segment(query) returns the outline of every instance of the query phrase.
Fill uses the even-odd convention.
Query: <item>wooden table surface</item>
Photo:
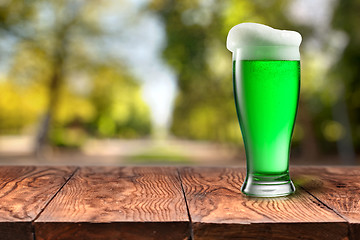
[[[57,167],[35,166],[2,166],[0,170],[0,239],[77,239],[107,239],[177,239],[181,240],[242,239],[322,239],[331,240],[360,239],[360,167],[297,167],[291,169],[291,176],[297,188],[296,193],[288,197],[276,198],[248,198],[239,191],[245,176],[245,168],[163,167]]]

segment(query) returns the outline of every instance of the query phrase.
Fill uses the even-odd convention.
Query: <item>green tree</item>
[[[227,34],[231,27],[242,22],[256,22],[287,29],[294,27],[282,11],[287,5],[287,1],[269,1],[265,3],[261,1],[205,1],[201,0],[195,1],[158,1],[153,1],[152,6],[163,18],[166,25],[167,39],[167,46],[164,51],[164,57],[178,73],[179,94],[176,100],[172,128],[173,133],[177,136],[196,139],[207,139],[219,141],[241,142],[241,137],[234,107],[232,87],[232,72],[231,53],[226,50],[225,43]]]
[[[12,61],[7,81],[11,81],[14,94],[17,92],[17,88],[34,88],[42,85],[40,95],[45,94],[45,106],[41,105],[43,109],[43,116],[37,132],[35,152],[41,152],[43,147],[47,145],[52,126],[56,129],[55,136],[59,136],[59,130],[72,122],[78,121],[104,136],[116,136],[120,130],[136,133],[128,133],[123,135],[145,134],[150,130],[148,109],[139,96],[140,87],[122,64],[115,64],[110,53],[105,49],[104,41],[116,37],[121,39],[121,32],[113,33],[107,31],[102,21],[106,13],[106,9],[111,7],[108,3],[99,4],[99,1],[45,1],[41,0],[29,1],[15,0],[0,3],[0,31],[2,35],[15,39],[14,49],[9,55]],[[109,118],[115,116],[113,110],[103,110],[107,108],[106,104],[115,104],[117,109],[116,101],[126,101],[126,97],[136,100],[128,111],[128,116],[121,121]],[[87,93],[80,93],[74,90],[74,82],[78,82],[77,75],[92,80],[88,84],[92,90]],[[100,91],[104,91],[103,105],[98,104],[99,98],[95,97]],[[101,81],[110,83],[97,88]],[[102,74],[109,70],[112,74]],[[20,96],[25,101],[33,101]],[[22,118],[15,113],[14,118]],[[32,113],[24,113],[33,117]],[[143,120],[137,121],[138,116]],[[116,96],[124,96],[122,99]],[[9,101],[3,104],[8,105]],[[109,111],[107,115],[104,111]]]
[[[223,8],[222,3],[215,3],[211,6],[202,6],[200,1],[153,1],[152,6],[163,18],[166,25],[167,39],[167,46],[164,51],[164,57],[175,70],[178,74],[178,79],[179,93],[176,100],[171,131],[177,136],[186,138],[197,139],[231,141],[240,142],[238,126],[232,100],[231,77],[231,72],[224,71],[225,68],[231,69],[231,56],[222,49],[224,45],[224,35],[220,19],[221,15],[219,9]]]
[[[344,86],[342,93],[344,95],[345,105],[349,114],[350,127],[352,131],[348,133],[353,140],[355,148],[359,151],[360,147],[360,67],[360,30],[358,26],[360,19],[358,11],[360,7],[360,1],[356,0],[352,0],[348,1],[338,1],[338,5],[336,6],[332,23],[333,27],[346,33],[348,38],[348,42],[339,60],[330,72],[336,81],[342,82]]]
[[[151,6],[164,20],[167,36],[167,45],[163,53],[164,58],[176,71],[178,78],[179,93],[176,100],[173,121],[171,129],[174,135],[185,138],[211,140],[223,142],[229,142],[242,143],[240,131],[235,111],[232,92],[231,53],[225,49],[225,45],[227,34],[231,27],[242,22],[257,22],[280,29],[296,30],[303,35],[303,43],[301,47],[302,61],[302,83],[298,114],[293,141],[293,150],[302,154],[303,158],[316,161],[323,152],[334,148],[334,142],[330,142],[328,135],[332,138],[336,137],[339,126],[332,120],[331,99],[335,94],[337,86],[328,84],[328,72],[322,62],[325,55],[318,52],[307,51],[306,45],[310,39],[319,41],[315,26],[298,22],[289,13],[289,6],[294,2],[285,0],[267,1],[232,0],[228,1],[209,1],[203,0],[187,1],[153,0]],[[340,76],[345,72],[339,71]]]

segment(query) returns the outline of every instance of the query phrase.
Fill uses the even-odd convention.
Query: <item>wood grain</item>
[[[68,179],[75,170],[75,167],[49,167],[19,166],[7,166],[5,167],[0,167],[0,239],[33,239],[33,236],[31,223]]]
[[[297,186],[297,193],[291,196],[280,198],[248,198],[239,191],[245,175],[245,169],[237,168],[179,168],[180,177],[176,168],[168,167],[84,167],[75,172],[76,167],[40,167],[28,166],[24,167],[10,166],[0,168],[0,239],[119,239],[190,239],[190,225],[187,213],[185,198],[186,197],[192,222],[193,240],[204,239],[310,239],[360,239],[360,167],[297,167],[292,170],[292,178]],[[185,193],[183,197],[182,186]]]
[[[348,239],[348,227],[346,221],[339,216],[306,192],[298,188],[297,193],[289,197],[275,198],[250,198],[245,196],[240,192],[240,188],[245,176],[245,169],[233,168],[181,168],[180,174],[192,221],[194,240],[205,239],[325,239]]]
[[[360,167],[303,167],[304,168],[299,167],[294,170],[294,179],[299,182],[304,189],[335,211],[350,223],[350,233],[352,237],[351,239],[360,239]]]
[[[16,239],[23,240],[33,240],[33,233],[31,223],[27,222],[0,222],[0,239],[3,240],[12,240]]]
[[[84,167],[79,170],[53,200],[34,223],[36,239],[187,239],[189,235],[189,221],[186,208],[186,204],[181,189],[181,185],[176,168],[146,167]]]

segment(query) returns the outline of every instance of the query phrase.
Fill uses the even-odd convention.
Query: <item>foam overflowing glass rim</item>
[[[226,43],[227,47],[233,54],[233,59],[236,60],[300,60],[300,54],[299,49],[302,39],[301,35],[297,32],[293,31],[275,29],[265,25],[254,23],[242,23],[233,27],[229,32]]]

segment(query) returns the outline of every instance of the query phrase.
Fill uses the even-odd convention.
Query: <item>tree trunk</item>
[[[312,118],[308,111],[306,106],[304,102],[300,101],[299,104],[298,117],[299,123],[303,126],[304,136],[301,142],[301,148],[302,158],[307,162],[314,162],[319,160],[320,154],[318,143],[317,141],[315,132]]]
[[[34,149],[34,153],[37,158],[45,158],[44,154],[45,150],[49,148],[49,131],[51,127],[53,120],[54,115],[56,111],[60,90],[63,83],[64,75],[64,60],[66,52],[66,38],[65,31],[61,31],[59,44],[56,45],[53,56],[53,61],[52,69],[53,67],[52,75],[49,82],[48,91],[48,105],[45,113],[41,121],[36,135]]]

